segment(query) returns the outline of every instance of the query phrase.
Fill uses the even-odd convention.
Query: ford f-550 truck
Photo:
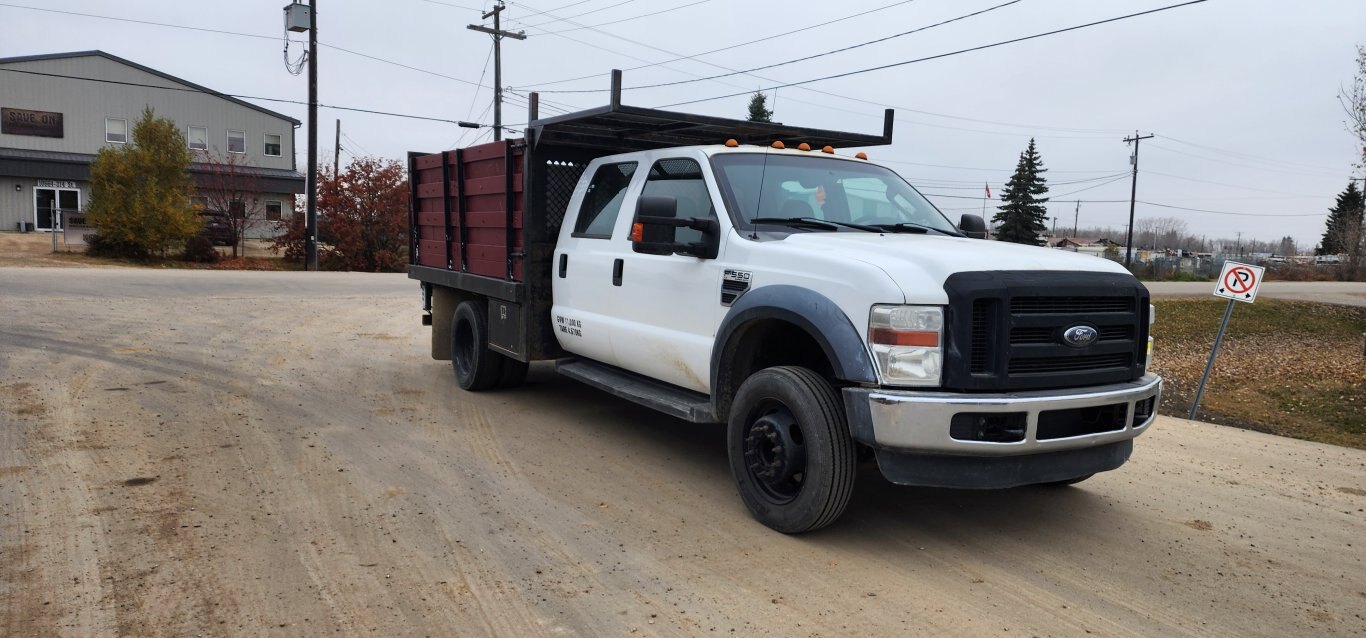
[[[688,422],[727,424],[728,456],[740,496],[754,517],[775,530],[798,534],[836,521],[851,497],[857,461],[874,458],[884,476],[901,485],[986,489],[1076,482],[1125,463],[1136,438],[1154,423],[1162,380],[1148,371],[1152,312],[1146,287],[1109,259],[985,240],[983,219],[965,214],[956,226],[895,172],[865,157],[834,150],[890,144],[893,114],[888,110],[881,136],[846,133],[623,106],[615,72],[611,104],[602,108],[538,119],[534,97],[525,137],[434,154],[409,154],[413,206],[410,277],[421,281],[433,358],[451,360],[458,385],[473,392],[520,384],[532,360],[554,360],[558,373]]]

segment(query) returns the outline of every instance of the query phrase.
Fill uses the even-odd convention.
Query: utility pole
[[[506,8],[501,0],[492,10],[483,14],[482,19],[493,18],[494,23],[492,29],[479,25],[467,25],[468,29],[487,33],[493,36],[495,74],[494,75],[494,141],[502,140],[502,96],[503,88],[501,80],[501,40],[505,37],[509,37],[519,40],[526,40],[524,31],[513,32],[501,30],[500,13]]]
[[[308,165],[306,217],[306,271],[318,271],[317,238],[317,167],[318,141],[317,112],[318,108],[317,91],[317,21],[316,0],[308,0],[312,22],[309,31],[308,60]]]
[[[340,141],[341,130],[340,127],[340,120],[336,119],[336,127],[334,151],[334,179],[339,178],[340,170],[339,157],[341,148]]]
[[[1074,230],[1073,237],[1076,238],[1079,232],[1079,216],[1080,200],[1077,200],[1075,209],[1074,214]]]
[[[1133,232],[1136,192],[1136,183],[1138,171],[1138,159],[1139,141],[1151,138],[1155,135],[1139,136],[1137,129],[1133,137],[1127,137],[1122,141],[1134,144],[1134,152],[1131,158],[1132,169],[1131,200],[1128,229],[1126,233],[1126,247],[1125,264],[1126,268],[1130,267],[1134,250],[1133,243]]]

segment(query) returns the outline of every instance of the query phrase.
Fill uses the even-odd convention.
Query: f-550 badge
[[[752,272],[732,269],[726,269],[723,273],[723,279],[721,289],[721,305],[729,306],[749,289],[752,279]]]

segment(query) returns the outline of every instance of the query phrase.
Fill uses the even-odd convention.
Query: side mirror
[[[715,258],[719,251],[719,224],[715,218],[677,218],[677,201],[675,197],[655,196],[639,197],[635,218],[632,225],[631,238],[633,250],[638,253],[659,255],[682,254],[707,259]],[[703,237],[701,242],[675,242],[677,228],[691,228],[699,231]]]
[[[985,239],[987,236],[987,228],[982,216],[971,214],[963,214],[960,219],[959,229],[970,238],[979,239]]]

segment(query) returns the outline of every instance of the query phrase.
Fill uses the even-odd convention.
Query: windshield
[[[955,235],[959,234],[955,226],[897,174],[877,165],[823,157],[752,153],[726,153],[713,156],[711,161],[736,225],[743,230],[753,230],[752,220],[759,218],[762,226],[776,219],[805,218],[833,222],[829,225],[811,224],[791,227],[806,230],[834,230],[848,227],[833,224],[853,224],[895,230],[898,226],[921,227]]]

